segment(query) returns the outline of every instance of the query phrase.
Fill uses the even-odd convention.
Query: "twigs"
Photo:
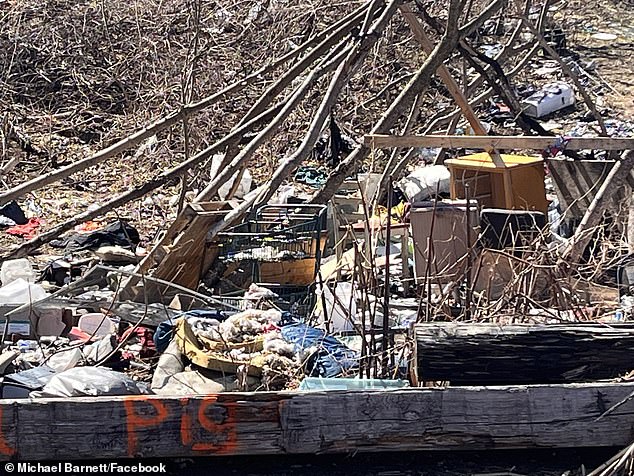
[[[634,470],[634,443],[633,443],[622,450],[609,460],[591,472],[586,475],[588,476],[600,476],[631,475]]]
[[[388,108],[372,129],[371,134],[386,133],[404,113],[418,95],[422,93],[428,88],[431,76],[437,69],[451,54],[461,38],[471,32],[501,7],[503,2],[497,0],[492,2],[483,10],[481,14],[467,25],[461,28],[457,28],[457,19],[450,16],[446,33],[422,66],[395,100]],[[367,157],[369,150],[366,146],[360,146],[341,162],[331,174],[325,186],[311,198],[310,203],[325,203],[332,197],[347,175],[362,161]],[[450,11],[459,16],[460,12],[456,10],[458,2],[451,2]],[[387,177],[385,177],[378,189],[385,190]],[[395,177],[396,171],[390,171]]]

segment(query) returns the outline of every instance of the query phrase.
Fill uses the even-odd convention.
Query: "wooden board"
[[[151,273],[153,277],[192,289],[196,289],[202,276],[206,273],[217,256],[217,248],[215,244],[206,242],[206,234],[212,226],[226,216],[232,206],[232,202],[202,202],[188,204],[168,229],[165,235],[136,268],[135,272],[141,274]],[[141,301],[145,300],[145,293],[148,294],[150,302],[169,302],[174,296],[167,287],[153,283],[146,283],[145,290],[137,288],[139,279],[131,279],[120,293],[124,298]]]
[[[389,135],[365,135],[364,140],[364,145],[375,148],[420,147],[465,148],[476,148],[483,149],[487,148],[508,149],[527,149],[542,150],[554,144],[557,138],[546,136],[473,136],[439,135],[405,136]],[[586,137],[571,137],[565,148],[569,150],[595,149],[600,150],[616,150],[621,151],[634,149],[634,138]]]
[[[540,383],[579,382],[612,378],[630,372],[634,366],[634,324],[575,323],[539,325],[524,324],[502,325],[495,324],[437,323],[416,324],[413,331],[416,342],[416,360],[419,381],[447,381],[457,385],[461,384]]]
[[[143,396],[17,400],[0,400],[0,459],[21,461],[108,458],[169,457],[306,453],[340,453],[362,451],[458,450],[616,446],[628,445],[634,436],[634,401],[627,402],[599,421],[595,421],[606,409],[624,399],[634,391],[634,383],[610,384],[593,383],[581,385],[431,388],[420,388],[391,391],[367,391],[227,393],[214,395],[169,397]]]
[[[265,283],[273,283],[283,285],[310,285],[314,283],[316,266],[315,258],[307,258],[303,259],[273,262],[263,262],[259,264],[259,281]]]

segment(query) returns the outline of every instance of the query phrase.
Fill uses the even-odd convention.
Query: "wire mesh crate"
[[[266,205],[256,210],[255,217],[229,229],[219,235],[221,240],[219,257],[227,262],[253,262],[253,282],[262,281],[258,263],[280,262],[311,259],[314,267],[311,271],[312,277],[311,281],[314,280],[325,244],[326,237],[322,232],[325,227],[326,207],[321,205],[292,204],[294,205]]]
[[[258,283],[259,286],[267,288],[279,296],[273,303],[282,311],[288,311],[298,316],[307,317],[311,314],[316,303],[316,294],[314,291],[315,285],[303,286],[282,285],[271,283]]]

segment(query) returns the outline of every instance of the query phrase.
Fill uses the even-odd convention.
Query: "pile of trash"
[[[215,298],[210,304],[195,300],[188,310],[181,309],[182,296],[170,307],[159,303],[141,304],[121,299],[117,292],[125,281],[125,263],[118,268],[98,267],[71,273],[77,266],[77,253],[101,248],[105,244],[136,252],[135,246],[124,241],[131,236],[138,242],[137,231],[123,222],[64,239],[65,256],[54,258],[37,270],[28,258],[4,261],[1,268],[0,309],[2,316],[3,346],[0,354],[1,398],[57,397],[148,394],[175,395],[205,394],[230,391],[290,390],[298,388],[305,377],[333,378],[355,376],[358,372],[359,354],[322,330],[306,324],[304,317],[276,308],[272,303],[278,296],[271,290],[252,284],[234,307]],[[101,263],[107,262],[110,255],[101,253],[94,258]]]

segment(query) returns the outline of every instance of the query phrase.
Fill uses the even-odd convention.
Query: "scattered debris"
[[[609,87],[600,75],[601,65],[572,51],[572,37],[557,22],[565,15],[547,2],[514,6],[496,0],[471,4],[466,24],[459,4],[374,2],[359,6],[295,48],[245,77],[234,77],[225,89],[193,103],[191,83],[173,113],[103,149],[58,165],[55,153],[49,159],[60,168],[23,179],[0,194],[0,223],[3,233],[27,240],[0,256],[1,387],[3,399],[65,399],[89,402],[116,395],[151,395],[158,419],[167,400],[181,406],[222,395],[223,404],[272,392],[318,398],[323,391],[362,396],[368,403],[356,416],[366,425],[363,444],[394,450],[401,428],[409,428],[455,402],[455,395],[421,408],[423,387],[479,386],[467,392],[489,392],[488,385],[508,385],[507,395],[526,391],[526,405],[534,394],[518,385],[531,385],[560,399],[566,384],[609,385],[631,382],[632,321],[634,317],[633,122],[612,109],[603,98]],[[86,179],[88,170],[136,145],[133,161],[173,151],[171,126],[184,127],[180,161],[142,178],[131,168],[125,189],[89,200],[99,182]],[[409,33],[427,55],[422,65],[381,60],[384,36]],[[369,63],[380,69],[388,64],[404,73],[362,103],[351,97],[364,81]],[[70,200],[31,194],[51,184],[75,187],[85,193],[85,208],[69,217],[60,212]],[[271,413],[270,420],[285,426],[310,406],[306,402],[284,406],[279,393],[264,394],[253,413],[284,410],[284,421]],[[374,417],[393,405],[402,411],[388,442],[376,441]],[[14,177],[28,162],[9,159],[8,139],[15,140],[19,124],[9,129],[6,117],[2,135],[3,175]],[[575,401],[576,426],[613,405],[588,386],[596,407]],[[277,2],[251,8],[241,24],[259,26],[261,16],[276,17]],[[101,96],[123,112],[127,85],[104,86]],[[305,437],[320,450],[338,450],[327,427]],[[631,447],[592,474],[632,468]],[[423,431],[412,449],[446,445],[445,427],[436,435]],[[229,125],[206,135],[198,129],[220,110]],[[497,441],[501,436],[461,434],[458,422],[450,441]],[[226,434],[225,422],[250,415],[213,415],[215,438]],[[31,82],[14,91],[24,102],[45,85],[29,76]],[[541,416],[539,425],[567,425],[556,413],[566,406],[553,402],[552,414]],[[55,86],[83,98],[79,85],[61,82],[59,73],[47,70]],[[82,132],[83,141],[103,132],[95,112],[86,112],[91,130]],[[609,414],[624,420],[622,433],[631,438],[629,412]],[[374,409],[374,394],[393,395],[393,402]],[[235,13],[221,9],[208,17],[229,22]],[[591,40],[614,41],[619,35],[594,31]],[[589,445],[578,429],[569,443]],[[24,68],[40,60],[19,54]],[[189,413],[179,429],[189,439]],[[278,138],[302,130],[301,141]],[[304,436],[297,431],[286,438],[297,444]],[[237,99],[246,88],[248,109]],[[533,435],[510,435],[528,442]],[[403,80],[399,94],[389,91]],[[199,419],[211,418],[199,407]],[[273,76],[286,63],[287,71]]]

